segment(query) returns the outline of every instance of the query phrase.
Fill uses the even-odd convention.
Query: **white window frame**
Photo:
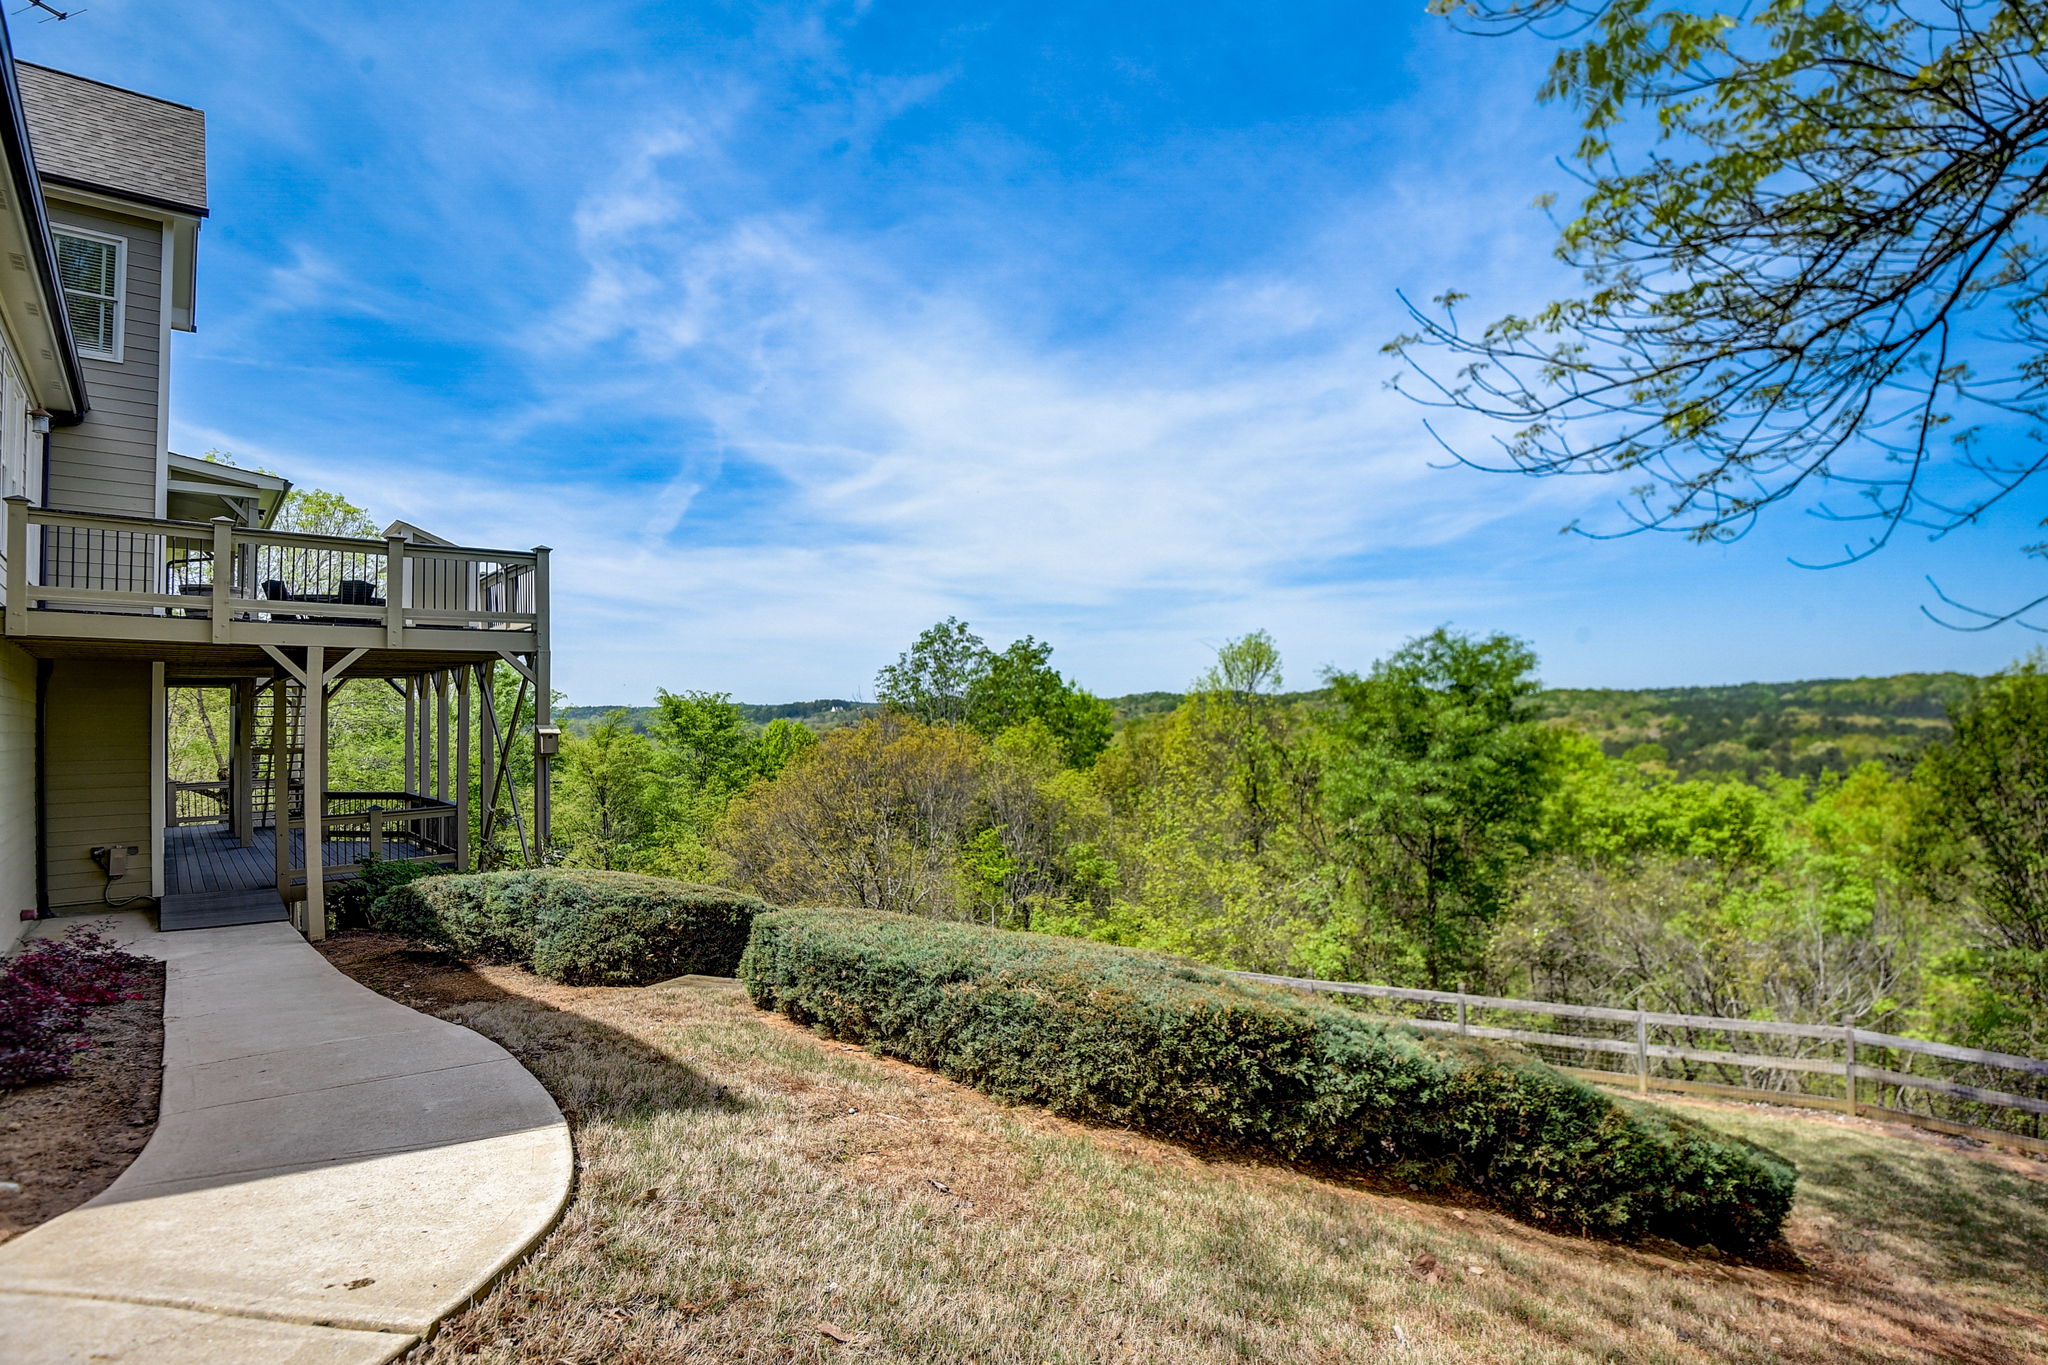
[[[123,237],[69,225],[52,223],[51,230],[53,250],[61,250],[56,239],[67,237],[110,244],[114,247],[114,294],[113,348],[108,352],[89,347],[75,337],[80,355],[117,364],[122,362],[125,339],[128,241]],[[68,322],[68,295],[72,292],[64,287],[60,277],[58,283],[60,296],[66,297]]]

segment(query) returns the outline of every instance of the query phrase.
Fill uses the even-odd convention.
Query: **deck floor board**
[[[256,829],[251,846],[243,847],[225,824],[176,827],[165,832],[167,894],[240,891],[275,887],[275,833],[269,828]],[[349,867],[361,861],[367,853],[367,841],[357,838],[323,840],[322,861],[326,868]],[[384,854],[391,859],[419,856],[432,851],[403,837],[386,837]],[[290,837],[293,866],[303,864],[304,832],[294,830]]]
[[[165,896],[159,907],[160,928],[165,931],[284,920],[289,913],[276,888],[275,831],[266,828],[255,830],[253,842],[245,848],[224,824],[175,827],[165,831]],[[361,861],[367,853],[367,841],[362,839],[323,840],[323,867],[348,868]],[[401,859],[431,851],[401,836],[385,839],[385,856]],[[304,832],[291,832],[293,866],[303,863]]]

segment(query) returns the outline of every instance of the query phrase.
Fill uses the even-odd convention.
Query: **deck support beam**
[[[453,799],[456,809],[455,845],[458,871],[470,872],[470,835],[469,812],[472,716],[471,707],[471,672],[467,667],[456,670],[455,683],[457,702],[456,734],[457,738],[456,765],[457,780]]]
[[[416,693],[415,679],[406,677],[400,690],[404,700],[403,741],[403,753],[400,785],[402,789],[417,791],[416,774],[417,769],[415,747],[417,736],[415,717]]]
[[[495,821],[495,761],[497,745],[494,693],[495,664],[479,663],[475,667],[479,709],[479,743],[478,828],[484,854],[488,857],[492,847],[491,838]]]
[[[294,663],[287,654],[273,646],[264,646],[274,661],[300,685],[304,713],[302,735],[305,775],[302,818],[306,881],[300,928],[310,941],[318,942],[326,936],[323,827],[327,769],[326,717],[329,683],[339,679],[368,650],[357,647],[330,662],[325,645],[306,646],[302,663]],[[289,869],[289,819],[280,820],[278,842],[284,852],[280,857]]]
[[[231,744],[229,796],[233,836],[244,849],[253,846],[255,797],[253,775],[253,738],[256,702],[254,680],[241,679],[233,683],[230,692],[232,703]]]
[[[303,692],[305,710],[303,740],[306,774],[303,810],[306,883],[301,928],[309,941],[320,942],[326,935],[323,832],[326,753],[326,647],[315,645],[306,647]]]
[[[434,797],[445,802],[451,799],[451,750],[450,739],[451,717],[450,679],[447,670],[438,670],[431,675],[431,684],[435,695],[437,731],[435,741]]]
[[[291,727],[291,690],[282,674],[271,683],[272,720],[271,735],[271,771],[272,777],[271,820],[276,887],[281,898],[289,899],[292,866],[290,852],[290,783],[288,734]]]

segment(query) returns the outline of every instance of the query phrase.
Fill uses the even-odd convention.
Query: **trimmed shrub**
[[[733,976],[755,915],[770,908],[756,898],[733,891],[624,872],[555,868],[422,878],[392,889],[371,906],[371,926],[433,942],[466,959],[519,963],[550,979],[577,985],[638,985],[686,974]]]
[[[423,877],[451,874],[451,869],[438,864],[403,860],[379,859],[365,855],[355,876],[329,884],[325,897],[330,930],[363,927],[370,923],[371,908],[392,890]]]
[[[1618,1235],[1648,1233],[1740,1251],[1776,1236],[1789,1209],[1797,1172],[1782,1157],[1655,1107],[1619,1100],[1506,1047],[1429,1035],[1278,988],[1260,987],[1168,955],[870,911],[778,910],[758,918],[739,971],[755,1003],[839,1037],[938,1071],[1002,1099],[1044,1104],[1055,1112],[1195,1142],[1353,1170],[1374,1169],[1422,1186],[1460,1185],[1548,1226]]]

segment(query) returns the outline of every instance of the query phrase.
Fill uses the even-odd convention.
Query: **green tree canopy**
[[[884,667],[876,678],[876,698],[882,703],[928,724],[964,722],[967,712],[967,694],[974,680],[987,669],[989,648],[961,619],[950,617],[923,631],[895,664]]]
[[[556,834],[569,864],[617,870],[633,870],[641,864],[655,826],[654,749],[648,739],[630,728],[621,709],[606,714],[584,734],[563,744]]]
[[[1506,900],[1510,873],[1537,833],[1549,779],[1553,738],[1530,714],[1535,656],[1523,642],[1501,635],[1478,640],[1440,628],[1391,654],[1364,676],[1334,672],[1328,677],[1336,705],[1330,724],[1336,744],[1328,760],[1326,789],[1331,823],[1354,880],[1353,895],[1367,934],[1389,935],[1389,946],[1368,956],[1410,955],[1431,987],[1442,988],[1476,965],[1485,933]],[[1404,964],[1390,960],[1385,969],[1399,972]]]
[[[928,724],[961,724],[991,738],[1014,726],[1040,725],[1056,739],[1070,766],[1087,766],[1108,743],[1115,717],[1109,705],[1061,676],[1049,663],[1053,647],[1028,635],[999,652],[993,651],[962,621],[951,617],[925,630],[895,664],[885,667],[876,678],[877,699],[887,706]]]
[[[1759,4],[1653,7],[1645,0],[1434,0],[1434,7],[1475,32],[1536,34],[1562,42],[1540,96],[1570,105],[1583,125],[1573,170],[1584,186],[1577,212],[1563,223],[1557,254],[1583,277],[1579,294],[1472,330],[1459,320],[1455,290],[1413,313],[1420,329],[1390,345],[1414,361],[1418,397],[1501,422],[1500,457],[1472,461],[1534,475],[1620,473],[1635,485],[1625,503],[1632,525],[1720,541],[1740,536],[1767,507],[1793,499],[1853,527],[1843,558],[1871,554],[1904,525],[1942,532],[1973,520],[2048,463],[2048,176],[2048,4],[2041,0],[1775,0]],[[1984,623],[2018,615],[2048,597],[2021,606],[1959,607]]]
[[[1987,961],[1986,983],[1997,998],[1983,1001],[1982,1012],[2005,1015],[2011,1029],[2005,1045],[2021,1052],[2048,1043],[2048,674],[2032,660],[1990,680],[1952,714],[1953,738],[1929,750],[1916,776],[1926,794],[1919,811],[1921,863],[1941,899],[1961,905],[1975,923]]]

